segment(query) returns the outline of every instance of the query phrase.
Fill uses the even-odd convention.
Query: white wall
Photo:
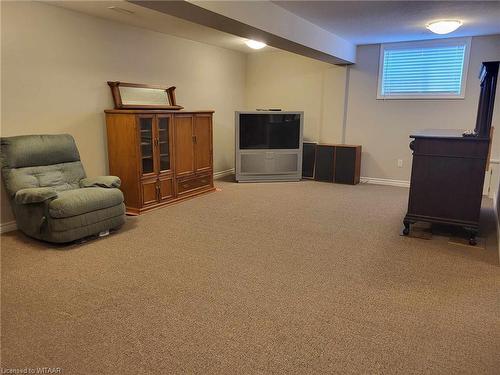
[[[346,69],[285,52],[264,52],[248,56],[247,71],[246,104],[249,109],[275,107],[292,110],[305,110],[305,136],[307,140],[329,143],[337,143],[342,141],[344,112],[346,117],[345,142],[349,144],[361,144],[363,148],[361,175],[365,177],[403,181],[409,181],[411,170],[411,152],[408,147],[410,132],[428,128],[475,128],[479,91],[478,72],[482,61],[500,60],[500,35],[472,38],[470,60],[466,86],[465,99],[451,100],[376,100],[380,44],[359,46],[357,52],[357,64],[350,66],[347,101],[347,111],[344,111]],[[492,159],[500,159],[500,106],[497,99],[493,122],[498,130],[494,139]],[[491,185],[490,197],[498,188],[499,164],[492,164],[485,186]],[[397,159],[403,159],[403,168],[397,168]]]
[[[276,51],[248,54],[247,63],[246,100],[247,109],[266,108],[280,108],[284,110],[299,110],[304,111],[304,139],[310,141],[320,141],[326,143],[340,142],[342,137],[342,126],[344,102],[344,93],[346,68],[329,64],[286,52]]]
[[[107,173],[107,158],[104,109],[113,107],[110,90],[105,81],[112,80],[177,86],[176,94],[178,103],[189,109],[214,109],[214,171],[228,170],[234,166],[234,110],[244,107],[246,58],[245,54],[97,18],[47,4],[30,2],[1,2],[2,94],[1,135],[6,136],[35,133],[71,133],[75,138],[88,175],[99,175]],[[1,223],[5,223],[13,219],[2,187]]]
[[[411,171],[411,153],[408,147],[410,133],[416,130],[434,128],[454,128],[473,129],[475,126],[480,86],[478,78],[479,69],[482,61],[500,60],[500,35],[472,38],[470,60],[466,86],[465,99],[445,100],[377,100],[378,65],[380,45],[371,45],[359,46],[357,52],[357,64],[351,67],[349,85],[347,120],[346,142],[363,145],[361,176],[409,181]],[[498,131],[495,136],[492,157],[498,159],[500,155],[500,91],[497,87],[497,104],[494,112],[493,125]],[[403,159],[403,168],[397,168],[397,159]]]

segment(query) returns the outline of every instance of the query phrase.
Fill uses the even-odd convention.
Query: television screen
[[[240,149],[298,149],[300,136],[300,114],[279,114],[253,113],[251,114],[240,114],[239,129],[239,133]]]

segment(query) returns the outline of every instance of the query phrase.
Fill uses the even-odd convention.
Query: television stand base
[[[242,183],[246,183],[267,182],[300,182],[301,180],[300,178],[298,179],[294,177],[292,178],[276,178],[276,176],[265,176],[242,178],[240,175],[240,178],[236,180],[237,182]]]

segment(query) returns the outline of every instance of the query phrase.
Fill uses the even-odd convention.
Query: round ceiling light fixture
[[[447,34],[452,32],[459,28],[462,24],[462,21],[458,20],[440,20],[438,21],[434,21],[427,24],[426,27],[428,29],[432,32],[438,34]]]
[[[248,40],[245,42],[247,46],[253,49],[261,49],[268,45],[265,44],[265,43],[253,40]]]

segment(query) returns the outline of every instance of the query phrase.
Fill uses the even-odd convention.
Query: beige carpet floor
[[[61,367],[63,374],[494,374],[500,373],[500,273],[490,201],[484,206],[482,234],[487,248],[476,248],[449,243],[443,236],[429,240],[399,236],[407,199],[408,189],[368,185],[348,186],[315,182],[260,184],[241,184],[219,181],[220,191],[127,220],[125,227],[109,237],[66,247],[52,246],[26,238],[17,231],[2,236],[1,277],[2,368]]]

